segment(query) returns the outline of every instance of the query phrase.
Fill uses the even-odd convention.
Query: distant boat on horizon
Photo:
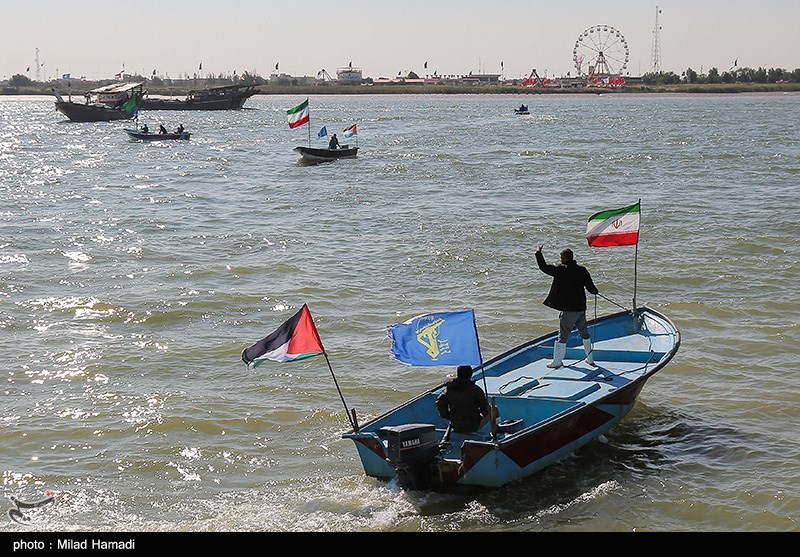
[[[215,87],[199,90],[190,90],[183,99],[171,97],[155,97],[145,96],[140,103],[140,109],[145,110],[237,110],[242,109],[246,101],[252,96],[258,93],[258,87],[240,84]]]
[[[55,108],[74,122],[90,122],[124,120],[133,118],[143,94],[144,82],[135,82],[131,83],[117,83],[90,90],[84,95],[85,103],[73,102],[70,97],[65,101],[60,93],[53,88],[53,92],[56,97]]]

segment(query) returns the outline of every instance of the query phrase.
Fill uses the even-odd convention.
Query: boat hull
[[[354,158],[357,156],[358,148],[352,148],[345,146],[339,149],[333,149],[315,148],[298,146],[293,149],[300,153],[304,161],[315,163],[337,160],[337,159]]]
[[[132,118],[133,114],[124,110],[96,104],[86,104],[76,103],[69,101],[55,101],[55,108],[73,122],[94,122],[105,121],[128,120]]]
[[[395,479],[413,489],[444,489],[458,486],[497,487],[526,478],[568,456],[604,434],[622,421],[633,408],[642,389],[650,377],[665,366],[677,352],[680,342],[679,330],[664,316],[645,307],[634,312],[624,312],[589,322],[594,344],[595,367],[586,364],[581,340],[574,331],[570,338],[564,367],[553,370],[545,365],[551,360],[557,331],[541,337],[507,352],[485,363],[485,384],[479,369],[473,376],[499,410],[502,421],[494,432],[488,427],[471,434],[446,433],[448,424],[435,410],[435,400],[445,385],[435,388],[344,435],[355,443],[365,474],[386,480]],[[421,424],[435,427],[441,440],[439,453],[421,466],[406,467],[391,458],[387,451],[386,431],[401,424]]]
[[[237,110],[242,109],[246,101],[251,95],[224,99],[207,100],[201,100],[161,99],[145,98],[140,101],[140,109],[145,110],[163,110],[178,111],[203,110],[208,111]]]
[[[242,109],[246,101],[259,91],[254,86],[242,85],[231,85],[189,92],[184,99],[170,98],[145,97],[140,100],[140,108],[144,110],[168,110],[175,111],[198,110],[212,111],[227,110],[237,110]]]

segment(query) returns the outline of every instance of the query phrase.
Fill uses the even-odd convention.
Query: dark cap
[[[471,379],[472,375],[472,368],[468,365],[462,365],[457,367],[457,377],[465,379]]]
[[[574,255],[571,249],[565,249],[560,253],[562,260],[566,262],[571,261],[574,259]]]

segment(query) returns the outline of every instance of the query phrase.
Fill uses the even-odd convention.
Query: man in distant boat
[[[338,139],[336,134],[333,134],[329,142],[329,149],[337,149],[340,147]]]
[[[489,420],[490,409],[486,395],[482,389],[472,381],[472,368],[466,364],[457,367],[457,377],[447,383],[445,389],[437,398],[435,402],[438,411],[441,417],[450,421],[452,430],[459,433],[471,433],[480,429]]]
[[[178,127],[176,129],[176,134],[182,134],[184,131],[184,127],[182,123],[180,123]]]
[[[166,134],[168,133],[167,130],[163,124],[161,124],[159,129],[159,133],[162,134]]]
[[[551,368],[557,368],[562,367],[564,357],[566,353],[566,344],[573,327],[577,330],[582,339],[586,355],[585,362],[590,365],[594,365],[592,354],[592,344],[586,321],[586,312],[587,304],[585,290],[596,296],[599,292],[594,284],[588,270],[576,263],[572,250],[564,249],[560,255],[560,265],[547,264],[542,253],[543,245],[538,245],[535,255],[538,265],[541,271],[553,277],[549,293],[543,304],[559,311],[559,334],[555,344],[553,360],[547,366]]]
[[[141,127],[141,131],[146,134],[147,133],[149,133],[149,129],[146,123]]]

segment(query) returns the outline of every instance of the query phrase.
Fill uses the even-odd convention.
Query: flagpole
[[[635,312],[637,307],[636,304],[637,277],[638,250],[638,241],[635,248],[634,278],[633,301],[633,311]]]
[[[349,421],[352,427],[354,432],[358,432],[358,427],[357,422],[355,418],[355,409],[354,409],[351,417],[351,412],[348,408],[340,388],[337,381],[331,365],[326,351],[323,351],[323,354],[327,363],[336,387],[341,399],[343,404]]]
[[[309,108],[309,118],[307,123],[308,133],[308,141],[309,149],[311,146],[311,127],[310,110],[310,106]],[[307,104],[309,100],[307,97]]]
[[[477,326],[473,310],[473,323],[475,330],[478,352],[479,353],[480,365],[484,387],[484,391],[486,394],[488,401],[488,389],[486,381],[485,372],[479,337],[477,330]],[[497,435],[495,419],[495,412],[496,408],[493,400],[490,406],[489,418],[493,441],[497,441]]]
[[[636,303],[637,283],[638,256],[638,244],[639,246],[638,235],[635,250],[634,276],[633,302],[633,311],[635,314],[637,307]],[[638,202],[639,206],[639,217],[641,221],[641,197]],[[641,231],[641,223],[640,221],[639,228]]]

